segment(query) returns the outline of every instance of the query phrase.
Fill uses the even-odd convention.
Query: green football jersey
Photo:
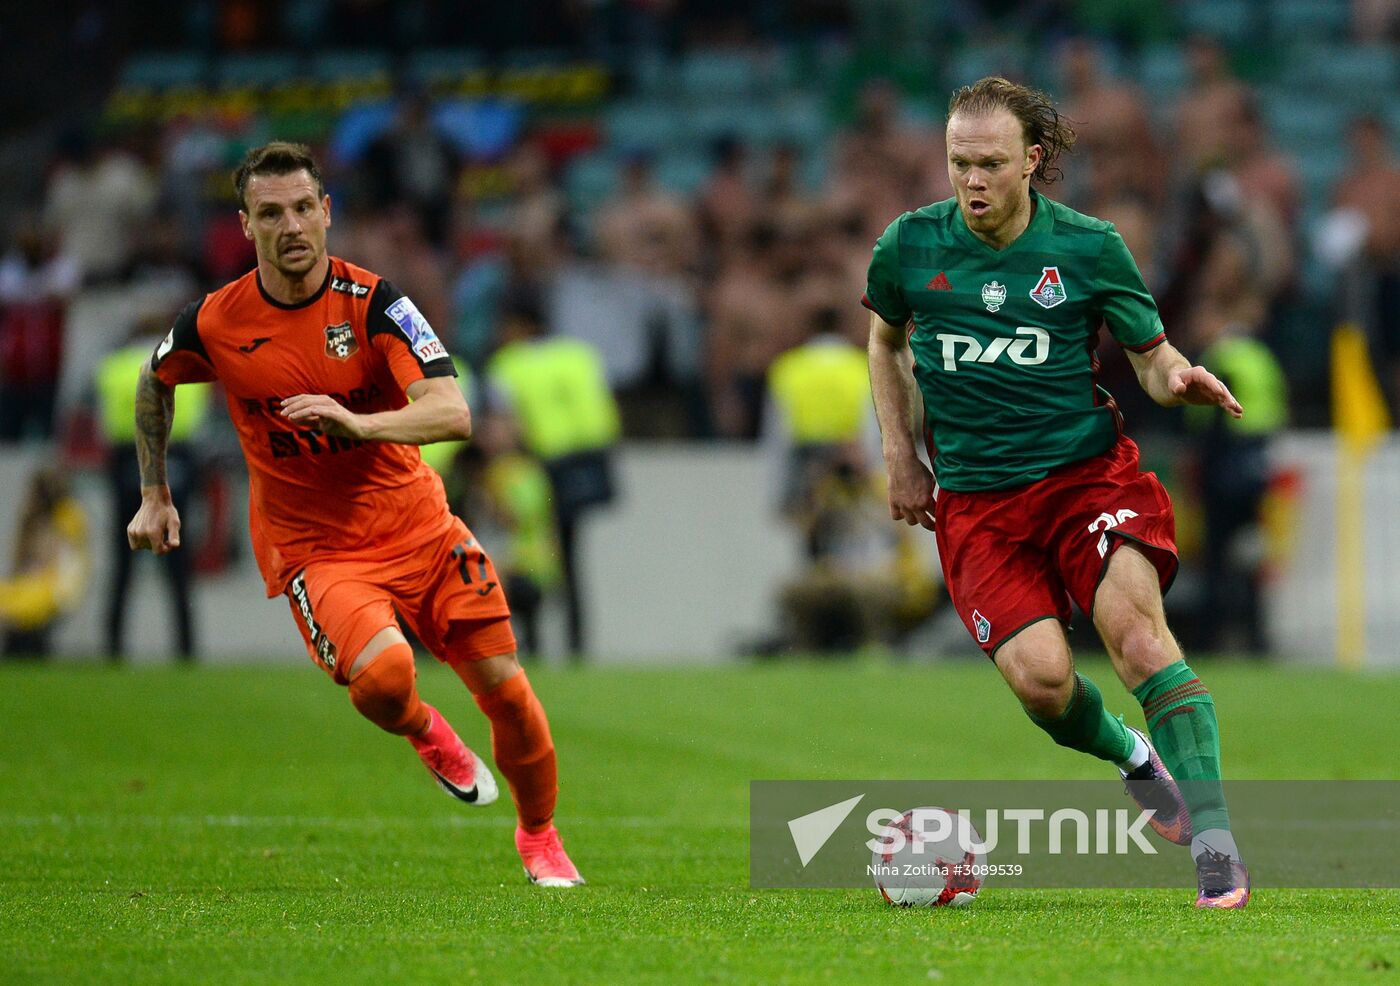
[[[1096,384],[1097,362],[1094,352],[1101,324],[1106,323],[1118,342],[1136,352],[1147,352],[1165,339],[1157,308],[1123,240],[1110,223],[1082,215],[1031,190],[1035,214],[1020,238],[998,252],[970,232],[953,198],[896,218],[875,245],[863,303],[888,323],[910,326],[916,378],[925,406],[925,432],[932,451],[935,476],[941,488],[960,491],[1007,489],[1042,479],[1054,468],[1106,452],[1121,434],[1121,417],[1110,395]]]

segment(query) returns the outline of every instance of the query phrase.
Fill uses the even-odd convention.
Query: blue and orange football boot
[[[1193,835],[1189,811],[1176,782],[1146,736],[1138,730],[1128,726],[1129,730],[1145,743],[1149,751],[1148,761],[1133,771],[1118,770],[1125,784],[1125,790],[1142,810],[1153,810],[1148,823],[1164,839],[1177,845],[1189,845]]]
[[[1248,870],[1243,861],[1224,852],[1218,852],[1207,846],[1203,846],[1203,851],[1196,859],[1198,894],[1195,904],[1196,908],[1243,909],[1250,899],[1250,879]]]

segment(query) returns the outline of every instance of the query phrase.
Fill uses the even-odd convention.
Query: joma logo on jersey
[[[973,363],[992,364],[1005,355],[1012,363],[1025,366],[1043,364],[1048,357],[1050,336],[1047,331],[1039,327],[1021,326],[1016,328],[1016,335],[1020,338],[1001,337],[994,339],[984,347],[975,337],[950,333],[938,333],[937,338],[941,340],[944,371],[953,372],[958,369],[957,363]]]
[[[1088,532],[1092,534],[1103,531],[1098,540],[1097,549],[1100,557],[1104,557],[1108,549],[1107,531],[1139,515],[1131,509],[1123,508],[1114,513],[1108,512],[1102,512],[1088,527]]]

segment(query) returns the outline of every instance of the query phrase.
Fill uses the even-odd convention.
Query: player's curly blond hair
[[[1060,155],[1071,150],[1076,138],[1075,132],[1054,106],[1052,98],[1045,92],[998,77],[986,77],[969,86],[961,87],[953,93],[948,106],[948,120],[957,113],[979,115],[1001,108],[1007,109],[1021,122],[1026,146],[1039,144],[1042,149],[1041,159],[1033,175],[1034,180],[1047,184],[1063,178],[1063,173],[1055,164]]]

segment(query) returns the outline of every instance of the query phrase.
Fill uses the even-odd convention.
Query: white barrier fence
[[[774,598],[780,582],[800,566],[796,537],[776,517],[772,500],[774,466],[759,449],[732,445],[639,445],[626,446],[618,457],[620,501],[594,516],[582,534],[583,586],[590,616],[591,651],[599,663],[703,663],[726,660],[747,642],[770,634],[776,623]],[[1338,591],[1335,544],[1336,469],[1334,444],[1328,433],[1295,433],[1278,441],[1276,459],[1295,468],[1304,480],[1296,522],[1296,546],[1288,568],[1268,591],[1267,616],[1280,658],[1294,663],[1334,663]],[[284,600],[266,600],[246,546],[246,505],[237,489],[234,512],[245,561],[227,574],[195,583],[197,632],[205,660],[306,660]],[[1400,443],[1394,439],[1378,451],[1367,468],[1365,564],[1367,667],[1400,667]],[[75,659],[101,653],[113,538],[108,532],[115,522],[103,476],[84,475],[75,482],[92,529],[94,573],[81,608],[63,623],[56,637],[60,658]],[[145,558],[134,576],[127,622],[127,650],[135,661],[163,660],[172,640],[163,582]],[[9,564],[25,484],[37,452],[0,451],[0,561]],[[557,649],[563,631],[557,606],[545,613],[545,650]]]

